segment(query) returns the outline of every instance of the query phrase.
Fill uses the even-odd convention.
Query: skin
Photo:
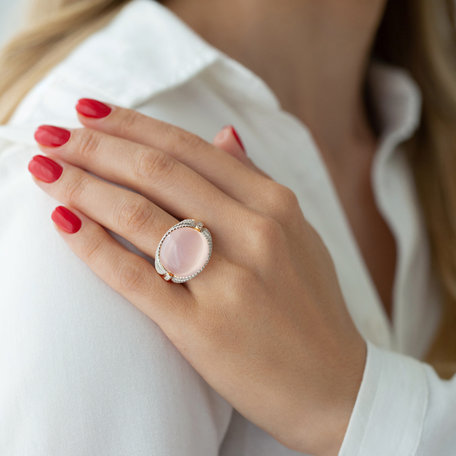
[[[39,147],[64,167],[61,177],[54,183],[35,181],[39,187],[67,206],[82,219],[82,228],[74,235],[58,230],[73,251],[89,265],[97,275],[156,322],[201,376],[242,414],[291,449],[320,456],[338,455],[358,391],[365,363],[366,346],[348,314],[329,253],[314,229],[308,224],[292,192],[257,169],[240,150],[231,134],[223,130],[211,144],[177,127],[116,107],[104,120],[79,117],[85,128],[73,130],[69,142],[58,148]],[[368,268],[389,315],[395,254],[394,241],[375,205],[369,175],[377,141],[361,95],[368,55],[385,1],[242,0],[172,0],[165,3],[209,41],[256,72],[278,96],[283,108],[303,121],[312,130]],[[215,239],[212,257],[204,272],[182,286],[165,282],[149,262],[120,246],[102,227],[112,229],[151,256],[163,233],[179,220],[190,217],[204,221]],[[83,169],[140,193],[128,191],[89,175]],[[228,226],[221,223],[226,219],[237,221]]]
[[[214,145],[173,125],[114,106],[113,111],[103,119],[79,118],[86,128],[72,130],[70,139],[65,145],[53,148],[40,145],[40,149],[64,168],[56,182],[46,183],[34,178],[37,185],[80,217],[83,225],[75,234],[58,231],[74,252],[104,281],[157,323],[174,345],[210,385],[242,414],[291,449],[320,456],[336,455],[342,443],[362,378],[366,356],[366,344],[356,329],[346,308],[331,257],[320,237],[304,218],[294,192],[271,179],[233,149],[233,140],[221,132]],[[190,217],[204,221],[215,240],[211,259],[202,273],[184,284],[165,282],[150,262],[126,249],[107,233],[103,227],[116,232],[150,256],[166,230],[182,219]],[[117,187],[112,181],[133,190]]]
[[[386,0],[194,0],[168,0],[163,2],[209,42],[252,70],[264,80],[278,97],[283,109],[294,115],[310,128],[323,158],[355,239],[388,317],[392,318],[392,292],[396,263],[396,247],[394,237],[379,211],[373,194],[370,174],[373,156],[377,148],[377,139],[366,109],[362,91],[371,46],[386,4]]]

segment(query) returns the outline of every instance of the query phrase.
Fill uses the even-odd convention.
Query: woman
[[[456,107],[449,32],[451,2],[351,2],[297,0],[271,1],[134,0],[130,2],[99,0],[36,4],[32,25],[3,51],[1,87],[3,126],[0,132],[0,201],[2,366],[0,447],[2,454],[219,455],[449,455],[455,451],[454,290],[452,122]],[[186,264],[195,274],[182,285],[162,278],[154,267],[159,246],[170,271],[190,258],[165,256],[165,232],[183,219],[201,220],[213,236],[202,261]],[[168,245],[182,247],[175,235]]]

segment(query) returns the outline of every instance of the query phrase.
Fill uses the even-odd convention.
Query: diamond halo
[[[176,283],[183,283],[197,276],[205,267],[209,261],[212,253],[212,237],[209,230],[204,225],[201,221],[197,221],[194,219],[185,219],[171,227],[163,236],[158,245],[155,254],[155,268],[158,273],[163,276],[164,280]],[[185,227],[192,228],[200,232],[205,238],[208,243],[209,251],[206,261],[200,269],[193,274],[188,276],[178,276],[166,270],[163,266],[160,260],[160,254],[162,245],[165,239],[174,231]]]

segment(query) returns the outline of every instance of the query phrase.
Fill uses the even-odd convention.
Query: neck
[[[169,0],[164,3],[206,40],[253,71],[264,80],[276,95],[283,109],[301,119],[311,130],[317,142],[324,149],[338,151],[356,138],[364,138],[370,134],[363,96],[364,81],[371,46],[386,0],[372,0],[368,2],[361,0],[253,0]]]

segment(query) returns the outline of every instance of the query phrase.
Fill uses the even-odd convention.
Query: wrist
[[[353,356],[350,361],[346,361],[346,369],[339,374],[336,387],[339,391],[333,406],[329,410],[327,417],[328,426],[325,438],[322,439],[323,445],[315,454],[317,456],[337,456],[339,452],[343,442],[355,404],[361,384],[365,368],[367,353],[367,345],[360,335],[359,340],[353,350]]]
[[[310,412],[309,409],[302,412],[306,415],[301,422],[300,429],[296,430],[291,448],[298,452],[308,453],[318,456],[337,456],[342,445],[356,401],[363,377],[367,354],[367,345],[360,335],[351,349],[346,349],[345,354],[341,359],[343,366],[338,368],[332,375],[333,381],[331,387],[327,388]],[[350,357],[346,357],[346,353],[350,353]]]

